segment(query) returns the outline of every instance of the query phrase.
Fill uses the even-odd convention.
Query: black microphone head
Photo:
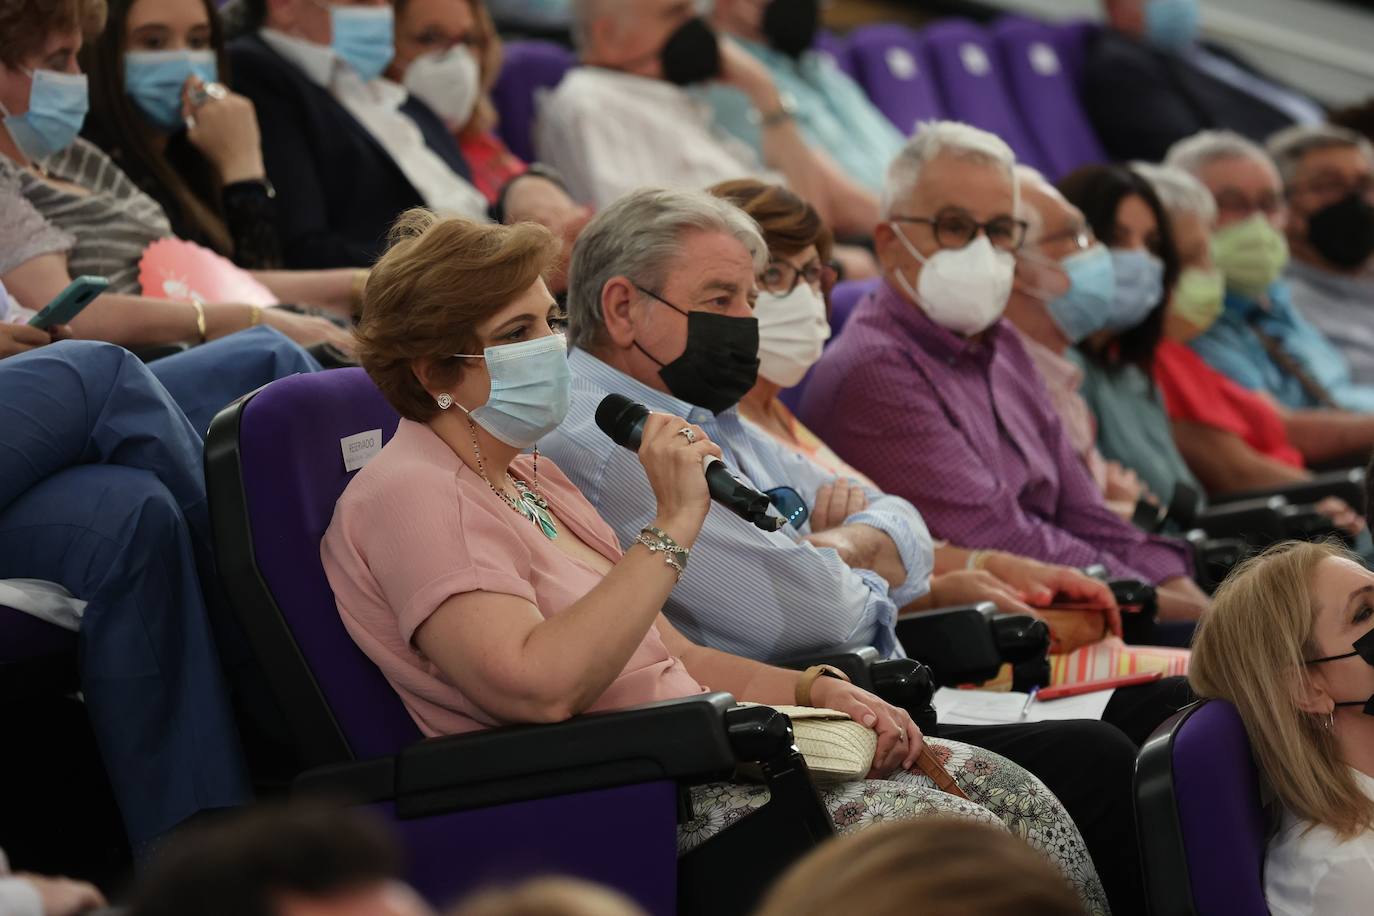
[[[613,393],[606,396],[598,406],[595,415],[595,422],[602,431],[618,444],[629,449],[638,451],[644,422],[650,412],[645,406],[622,395]]]

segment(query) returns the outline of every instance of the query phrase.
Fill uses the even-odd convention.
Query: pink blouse
[[[467,732],[501,724],[466,697],[413,643],[414,632],[450,597],[477,590],[528,599],[546,618],[561,612],[593,589],[603,575],[563,552],[526,519],[515,512],[426,425],[402,419],[393,439],[360,471],[342,495],[321,545],[322,560],[346,629],[366,655],[382,670],[426,736]],[[618,677],[591,709],[612,709],[699,693],[704,689],[668,651],[655,626],[651,627]],[[539,466],[541,492],[561,524],[614,564],[622,555],[613,532],[565,475],[546,459]],[[528,482],[532,479],[531,458],[522,455],[511,464],[510,474]]]

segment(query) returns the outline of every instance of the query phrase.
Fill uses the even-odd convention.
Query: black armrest
[[[738,762],[725,722],[736,701],[728,694],[712,693],[610,712],[586,714],[558,723],[506,727],[420,741],[392,758],[319,768],[302,774],[295,782],[296,791],[343,796],[362,803],[394,799],[399,817],[415,817],[662,779],[692,784],[730,777]]]
[[[1238,538],[1210,538],[1200,531],[1193,531],[1186,534],[1186,540],[1193,546],[1194,552],[1195,579],[1200,587],[1210,595],[1232,569],[1253,551],[1252,546]]]
[[[791,657],[774,662],[777,666],[794,670],[804,670],[816,665],[830,665],[844,672],[851,682],[867,690],[872,690],[871,667],[880,660],[876,648],[864,645],[854,645],[812,654]]]
[[[1204,531],[1212,538],[1239,538],[1253,545],[1262,547],[1286,539],[1288,529],[1279,511],[1288,503],[1280,495],[1241,501],[1235,501],[1211,507],[1197,514],[1194,526]]]
[[[818,664],[832,665],[845,673],[855,685],[872,692],[886,702],[904,709],[910,713],[924,733],[934,735],[936,726],[935,712],[931,703],[935,687],[933,675],[929,667],[913,659],[879,660],[877,650],[870,646],[852,646],[826,653],[793,657],[775,662],[781,667],[800,671]]]
[[[1330,472],[1315,475],[1312,479],[1258,491],[1249,491],[1218,495],[1212,498],[1213,504],[1224,504],[1251,499],[1279,496],[1294,504],[1308,504],[1318,502],[1327,497],[1334,496],[1341,498],[1357,511],[1363,511],[1365,500],[1365,471],[1362,467]]]
[[[1345,533],[1332,524],[1331,520],[1311,505],[1288,505],[1279,512],[1285,524],[1287,537],[1297,540],[1315,541],[1335,537],[1341,538],[1350,542]]]
[[[173,344],[152,345],[135,350],[133,354],[146,364],[157,360],[184,352],[190,349],[190,345],[186,343],[171,343]]]
[[[980,604],[900,614],[897,623],[897,636],[909,656],[930,667],[936,684],[950,686],[968,683],[979,683],[995,677],[1004,660],[993,635],[991,622],[996,612],[995,605],[985,602]]]

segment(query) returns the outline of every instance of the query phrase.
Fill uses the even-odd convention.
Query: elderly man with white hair
[[[1339,350],[1295,307],[1284,273],[1291,257],[1285,233],[1289,214],[1278,169],[1262,147],[1230,131],[1204,131],[1172,146],[1164,163],[1196,176],[1212,195],[1218,209],[1211,252],[1226,281],[1225,309],[1208,331],[1190,344],[1211,366],[1246,388],[1267,393],[1289,409],[1324,408],[1374,412],[1374,385],[1359,384],[1352,378],[1350,366]]]
[[[1349,362],[1354,382],[1374,385],[1374,277],[1369,273],[1374,260],[1374,146],[1363,136],[1342,127],[1323,125],[1287,129],[1270,138],[1267,147],[1279,170],[1290,207],[1287,234],[1293,258],[1287,270],[1294,305],[1341,351]]]
[[[906,497],[919,506],[934,534],[965,546],[1004,550],[1071,567],[1103,563],[1114,575],[1142,579],[1158,586],[1163,620],[1196,620],[1208,603],[1191,579],[1191,552],[1185,543],[1141,533],[1110,510],[1074,448],[1020,339],[1002,319],[1012,287],[1015,259],[1028,227],[1018,214],[1014,154],[992,134],[955,122],[923,124],[889,169],[884,201],[886,220],[875,233],[885,283],[856,307],[844,331],[813,371],[801,409],[802,419],[844,458],[869,475],[887,492]]]
[[[694,0],[574,0],[574,34],[581,62],[540,105],[536,137],[539,158],[557,168],[577,200],[600,208],[638,187],[653,186],[701,189],[725,180],[754,176],[773,181],[779,172],[793,190],[812,204],[839,236],[867,235],[877,217],[877,198],[850,180],[826,155],[812,150],[796,126],[793,110],[765,68],[731,40],[720,38],[697,12]],[[716,128],[710,107],[687,88],[715,82],[731,86],[745,94],[758,114],[762,155]]]
[[[1195,177],[1179,169],[1138,163],[1131,167],[1153,187],[1168,212],[1182,273],[1171,297],[1163,338],[1155,353],[1154,376],[1173,427],[1173,437],[1188,466],[1211,494],[1270,488],[1310,478],[1306,466],[1374,448],[1374,416],[1337,410],[1281,408],[1272,398],[1242,387],[1207,364],[1188,344],[1218,321],[1224,310],[1225,282],[1211,255],[1211,234],[1217,218],[1217,207],[1209,191]],[[1325,505],[1333,517],[1350,510],[1343,503]]]

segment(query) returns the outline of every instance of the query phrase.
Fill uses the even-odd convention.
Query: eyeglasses
[[[1332,176],[1321,177],[1293,186],[1290,191],[1290,196],[1301,194],[1309,194],[1332,198],[1343,198],[1352,194],[1368,197],[1374,196],[1374,174],[1366,174],[1351,182]]]
[[[895,222],[913,223],[931,226],[937,243],[941,249],[960,249],[971,243],[981,231],[995,248],[1008,251],[1018,250],[1024,242],[1029,223],[1007,216],[1000,216],[986,222],[977,222],[968,213],[944,213],[934,218],[922,217],[892,216],[891,220]]]
[[[1220,213],[1243,217],[1258,212],[1271,216],[1280,211],[1283,206],[1283,201],[1278,192],[1272,191],[1265,192],[1254,198],[1236,190],[1224,190],[1216,195],[1216,203]]]
[[[800,529],[809,520],[809,510],[805,501],[795,489],[786,486],[782,486],[765,491],[765,495],[771,504],[794,529]]]
[[[815,289],[819,289],[827,266],[815,258],[799,269],[785,260],[772,260],[758,278],[759,285],[765,290],[776,295],[783,296],[789,295],[802,280]]]
[[[1074,246],[1074,253],[1087,250],[1096,244],[1096,239],[1091,229],[1083,226],[1076,226],[1051,235],[1045,236],[1037,240],[1036,247],[1042,248],[1059,242],[1063,240],[1071,240]]]

